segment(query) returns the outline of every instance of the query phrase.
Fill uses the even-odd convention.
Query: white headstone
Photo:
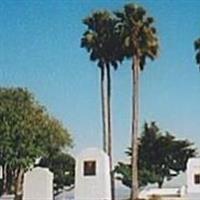
[[[53,200],[53,173],[50,172],[49,169],[45,168],[37,167],[27,172],[24,177],[23,196],[23,200]]]
[[[187,172],[186,170],[187,176],[187,199],[189,200],[193,200],[200,199],[200,158],[191,158],[188,160],[187,167]]]
[[[109,159],[108,155],[101,150],[99,150],[95,148],[90,148],[85,150],[77,157],[76,162],[76,167],[75,188],[75,200],[110,200],[111,198],[111,185],[109,167]]]

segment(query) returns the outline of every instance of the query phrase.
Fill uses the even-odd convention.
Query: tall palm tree
[[[122,51],[119,51],[120,43],[118,42],[119,38],[115,31],[116,21],[111,14],[107,11],[97,11],[90,16],[84,19],[83,22],[87,27],[87,29],[83,35],[81,42],[81,47],[85,47],[90,55],[90,60],[96,62],[101,72],[101,89],[102,109],[103,131],[103,148],[106,153],[108,153],[110,161],[111,185],[112,200],[114,200],[114,177],[112,169],[112,141],[111,118],[111,76],[110,69],[112,65],[117,70],[118,63],[122,61],[123,56],[122,55]]]
[[[196,62],[200,67],[200,38],[198,39],[194,42],[194,46],[196,53]]]
[[[133,4],[127,4],[121,12],[116,12],[115,14],[118,19],[118,30],[120,33],[123,43],[123,51],[125,56],[132,59],[132,119],[131,132],[132,140],[131,138],[132,156],[131,162],[132,166],[132,181],[131,200],[137,199],[138,195],[138,146],[139,124],[139,85],[140,71],[143,70],[146,63],[146,59],[149,58],[152,60],[155,58],[158,52],[158,39],[156,34],[156,30],[153,24],[154,21],[152,17],[147,16],[147,14],[144,8]]]

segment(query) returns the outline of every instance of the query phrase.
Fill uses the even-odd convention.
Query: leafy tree
[[[143,70],[146,63],[147,58],[150,58],[152,61],[157,56],[158,50],[158,40],[155,27],[154,26],[154,19],[148,16],[146,11],[143,7],[132,4],[127,4],[122,11],[114,13],[118,20],[118,31],[120,34],[123,44],[122,49],[125,57],[132,59],[132,95],[133,93],[132,102],[132,145],[131,143],[132,149],[132,183],[131,200],[137,199],[138,195],[138,165],[137,167],[138,159],[138,146],[139,124],[139,79],[140,71]]]
[[[72,141],[70,134],[62,125],[58,120],[48,115],[44,107],[39,105],[39,104],[28,90],[21,88],[0,88],[0,163],[3,167],[3,193],[13,192],[11,187],[14,186],[14,193],[17,200],[21,194],[23,178],[24,172],[34,163],[37,158],[50,153],[58,151],[66,147],[71,147]]]
[[[200,38],[198,39],[194,42],[194,46],[196,53],[196,62],[199,66],[200,64]]]
[[[68,154],[61,152],[57,153],[55,153],[52,155],[48,157],[46,157],[46,156],[41,159],[39,163],[39,166],[44,167],[48,167],[54,174],[54,186],[55,196],[61,192],[64,188],[65,186],[69,186],[73,187],[74,183],[75,169],[75,159],[71,156]]]
[[[112,199],[114,199],[114,180],[112,172],[112,141],[111,118],[111,80],[110,67],[112,66],[117,70],[118,63],[122,61],[123,56],[122,55],[122,51],[118,50],[121,48],[119,38],[115,29],[116,25],[116,21],[111,14],[107,11],[96,11],[90,16],[84,19],[83,22],[87,27],[87,30],[85,31],[81,40],[81,47],[85,47],[90,55],[90,60],[96,62],[101,72],[101,89],[102,109],[103,131],[103,147],[104,151],[108,153],[110,160],[110,166],[112,185]]]
[[[150,183],[157,183],[159,188],[161,188],[165,180],[169,180],[178,175],[182,171],[183,173],[186,169],[187,162],[190,157],[194,157],[196,154],[196,150],[191,143],[187,140],[181,140],[174,138],[176,137],[167,132],[166,133],[162,133],[153,121],[150,125],[145,122],[144,130],[140,139],[139,152],[139,162],[138,160],[139,168],[139,185],[144,186]],[[117,166],[115,170],[118,174],[122,175],[119,178],[123,184],[131,188],[131,164],[127,164],[120,162]],[[126,153],[131,157],[132,152],[130,147]]]

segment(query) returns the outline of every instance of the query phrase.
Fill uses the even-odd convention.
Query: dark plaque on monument
[[[84,161],[84,176],[95,176],[96,174],[96,161]]]

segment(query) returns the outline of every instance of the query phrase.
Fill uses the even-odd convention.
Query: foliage
[[[8,174],[12,175],[11,181],[13,184],[20,180],[19,179],[20,173],[23,178],[23,173],[35,162],[36,158],[58,151],[66,147],[71,147],[72,141],[71,137],[69,133],[62,125],[59,121],[49,115],[43,106],[38,103],[33,96],[27,89],[19,88],[0,88],[0,161],[3,166],[4,170],[4,180],[8,180]],[[4,185],[5,189],[9,186]]]
[[[87,27],[87,29],[83,35],[82,39],[81,40],[81,47],[84,47],[90,54],[90,60],[93,61],[97,61],[98,66],[101,68],[105,66],[106,64],[111,65],[116,69],[118,65],[119,64],[117,63],[122,61],[123,57],[122,53],[120,49],[121,45],[118,34],[115,30],[116,24],[117,22],[110,12],[109,12],[105,10],[103,11],[97,11],[95,12],[90,16],[84,19],[83,22]]]
[[[152,60],[157,56],[159,44],[155,26],[154,25],[154,20],[152,17],[148,16],[146,10],[142,7],[135,4],[127,4],[122,11],[115,12],[115,14],[117,18],[117,30],[119,33],[122,42],[121,43],[123,44],[122,49],[124,56],[128,58],[133,58],[133,56],[136,56],[139,61],[141,71],[143,69],[146,63],[146,59],[149,58]]]
[[[186,168],[187,161],[190,157],[194,157],[196,154],[196,150],[188,140],[181,140],[177,139],[172,135],[168,132],[162,133],[156,124],[153,121],[150,125],[145,122],[144,129],[142,135],[140,139],[139,152],[139,182],[140,186],[144,186],[150,183],[158,183],[158,187],[162,187],[163,183],[166,179],[169,180],[175,176],[177,176],[181,171],[185,172]],[[131,164],[126,164],[119,162],[115,170],[122,177],[118,177],[122,182],[125,186],[131,187]],[[131,149],[128,149],[127,154],[129,156],[131,156]]]
[[[196,62],[199,66],[200,64],[200,38],[198,39],[194,42],[194,46],[196,53]]]
[[[73,157],[68,154],[61,152],[57,153],[56,153],[51,156],[42,158],[39,163],[39,166],[44,167],[48,167],[54,174],[54,190],[56,194],[55,195],[64,189],[65,186],[71,186],[74,184],[75,168],[75,161]]]

